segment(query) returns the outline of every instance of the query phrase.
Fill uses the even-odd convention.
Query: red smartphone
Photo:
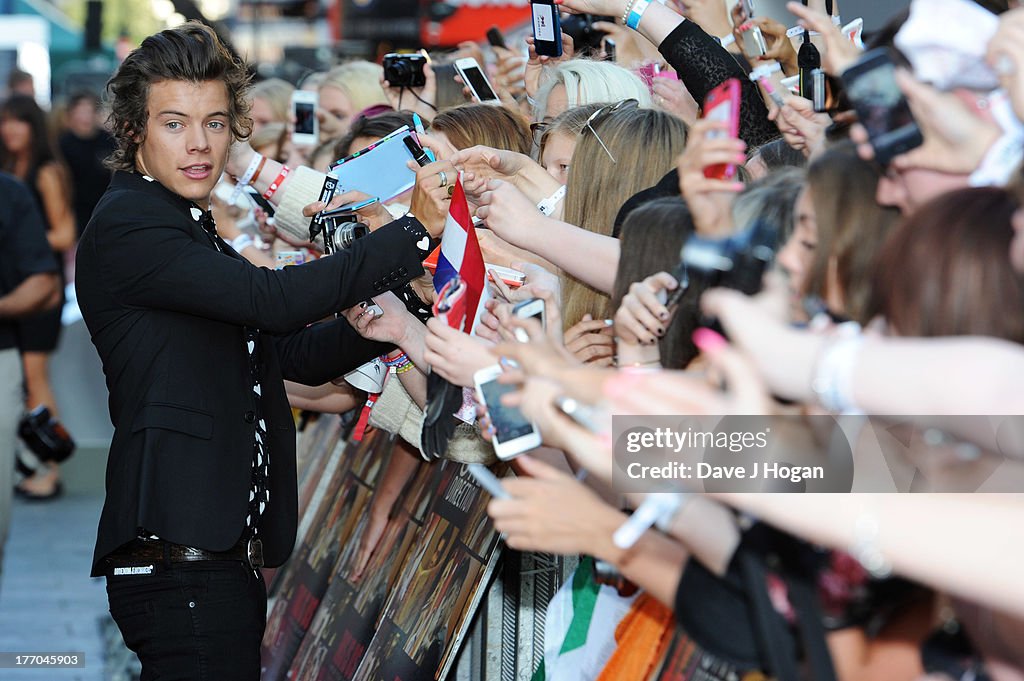
[[[707,139],[714,139],[728,136],[734,139],[738,137],[741,90],[741,86],[738,79],[733,78],[726,81],[711,91],[705,99],[703,110],[703,118],[728,123],[728,131],[722,131],[716,130],[707,134]],[[704,176],[710,179],[732,180],[736,174],[736,166],[732,164],[715,164],[704,168]]]

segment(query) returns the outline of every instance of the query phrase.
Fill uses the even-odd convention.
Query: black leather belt
[[[166,559],[172,563],[202,561],[238,561],[255,568],[264,567],[261,539],[243,537],[236,545],[225,551],[211,551],[173,543],[158,539],[137,539],[121,547],[107,556],[108,565],[123,562],[160,562]]]

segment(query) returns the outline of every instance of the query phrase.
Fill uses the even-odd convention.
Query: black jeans
[[[266,623],[267,594],[262,575],[247,565],[236,561],[199,561],[173,564],[154,575],[107,576],[107,591],[111,615],[117,624],[127,646],[137,654],[142,664],[141,681],[258,681],[260,677],[260,646]]]

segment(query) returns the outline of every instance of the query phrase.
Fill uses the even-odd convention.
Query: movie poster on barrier
[[[432,479],[440,472],[438,467],[420,461],[417,469],[405,486],[390,513],[390,517],[368,560],[359,573],[359,556],[369,524],[369,514],[365,514],[352,540],[339,559],[337,572],[332,580],[289,672],[289,678],[313,681],[329,679],[333,681],[352,679],[377,629],[377,623],[389,594],[399,578],[410,548],[421,533],[428,508],[436,488]]]
[[[307,515],[311,502],[316,501],[315,494],[322,480],[329,461],[338,446],[344,447],[346,443],[340,441],[341,429],[341,420],[337,415],[325,414],[319,417],[315,423],[309,424],[300,437],[301,446],[297,452],[296,463],[298,494],[298,516],[301,520]]]
[[[425,527],[411,548],[398,582],[391,592],[375,634],[354,677],[357,681],[375,681],[383,677],[390,681],[437,680],[446,678],[500,556],[498,536],[485,512],[490,496],[479,487],[464,465],[444,460],[439,465],[442,469],[438,486],[439,494],[431,505]]]
[[[321,503],[330,503],[332,499],[327,499],[330,482],[341,462],[347,443],[341,440],[341,419],[334,415],[323,415],[308,426],[306,430],[299,434],[297,449],[298,511],[299,522],[296,533],[296,548],[305,543],[313,520],[318,514]],[[286,563],[283,567],[262,569],[267,584],[268,604],[272,610],[282,582],[282,575],[288,570],[290,563]]]
[[[336,491],[330,503],[323,503],[313,521],[308,539],[300,546],[291,559],[287,573],[283,575],[279,595],[269,616],[261,650],[264,681],[283,680],[305,636],[336,567],[341,549],[347,545],[369,501],[378,478],[386,463],[394,442],[387,432],[371,431],[359,444],[351,443],[342,458],[350,463],[339,466],[328,488]]]

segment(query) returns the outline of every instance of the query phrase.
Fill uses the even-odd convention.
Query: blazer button
[[[398,271],[398,274],[403,277],[407,276],[408,272],[406,268],[404,267],[400,267]]]
[[[245,422],[251,424],[255,422],[256,416],[254,411],[247,411],[244,415]]]

